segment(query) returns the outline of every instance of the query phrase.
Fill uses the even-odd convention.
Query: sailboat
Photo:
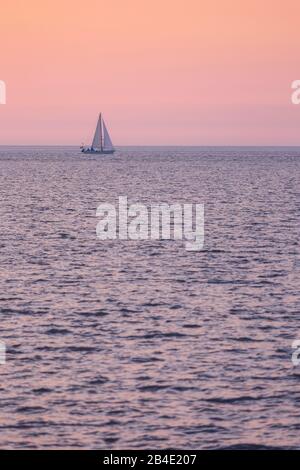
[[[113,145],[101,113],[100,113],[97,124],[95,132],[93,141],[91,147],[87,147],[81,146],[81,152],[89,154],[112,154],[116,151]]]

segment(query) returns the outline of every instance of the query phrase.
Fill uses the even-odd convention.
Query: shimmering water
[[[0,152],[0,218],[1,222],[0,281],[1,340],[7,344],[7,363],[0,366],[0,448],[109,448],[113,449],[166,448],[194,449],[251,446],[300,447],[300,368],[291,364],[291,342],[300,337],[300,303],[299,284],[300,149],[244,148],[124,148],[112,157],[83,156],[74,148],[2,148]],[[131,202],[184,202],[205,204],[205,249],[197,253],[187,252],[182,241],[99,241],[96,237],[96,207],[102,202],[115,202],[119,195],[127,195]]]

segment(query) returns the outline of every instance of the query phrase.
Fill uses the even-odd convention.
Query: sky
[[[300,77],[300,4],[298,0],[150,0],[9,0],[0,0],[0,80],[5,81],[7,89],[7,104],[0,106],[0,144],[46,144],[53,145],[90,143],[96,123],[98,113],[102,110],[115,145],[300,145],[300,107],[291,103],[291,83]]]

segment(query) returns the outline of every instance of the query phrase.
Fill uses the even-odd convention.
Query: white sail
[[[99,116],[99,117],[95,133],[94,138],[92,144],[92,148],[95,149],[100,149],[101,147],[101,116]]]
[[[114,146],[113,145],[110,137],[105,124],[104,120],[102,118],[103,134],[103,148],[106,150],[114,150]]]

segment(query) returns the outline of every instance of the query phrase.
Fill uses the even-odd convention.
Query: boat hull
[[[92,155],[96,154],[103,155],[112,154],[116,151],[114,150],[104,150],[100,151],[96,150],[86,150],[82,149],[81,152],[85,154],[92,154]]]

